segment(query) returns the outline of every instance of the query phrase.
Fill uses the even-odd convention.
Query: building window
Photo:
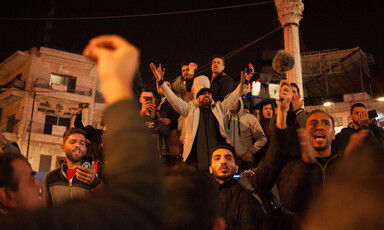
[[[53,125],[65,126],[68,129],[70,126],[70,118],[65,118],[61,117],[53,116],[46,115],[44,130],[44,134],[52,134],[52,129]]]
[[[61,89],[59,90],[61,90],[74,93],[75,92],[76,84],[76,80],[77,78],[72,76],[66,75],[64,75],[52,73],[51,72],[50,85],[54,90],[55,88],[56,87]]]
[[[40,155],[40,161],[39,168],[39,172],[49,172],[51,168],[51,164],[52,156],[48,155]]]

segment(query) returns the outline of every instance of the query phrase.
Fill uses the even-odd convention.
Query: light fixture
[[[381,97],[377,99],[378,101],[383,102],[384,102],[384,97]]]
[[[323,106],[328,107],[332,105],[332,102],[325,102],[323,105]]]

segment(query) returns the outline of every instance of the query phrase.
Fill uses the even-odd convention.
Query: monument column
[[[298,28],[299,26],[299,22],[302,18],[302,13],[304,9],[304,5],[301,0],[275,0],[275,5],[278,15],[279,20],[283,27],[284,31],[284,40],[285,50],[293,55],[294,59],[294,64],[293,69],[287,72],[287,77],[288,81],[296,83],[299,87],[303,99],[304,96],[301,65],[300,49],[299,32]]]

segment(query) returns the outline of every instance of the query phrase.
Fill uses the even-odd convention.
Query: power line
[[[76,17],[60,18],[56,18],[52,17],[52,18],[47,17],[33,18],[27,18],[7,17],[0,17],[0,20],[26,21],[56,21],[79,20],[88,20],[111,19],[116,19],[129,18],[144,17],[157,16],[172,15],[181,14],[194,13],[221,10],[239,8],[244,7],[248,7],[260,5],[264,5],[274,3],[274,1],[266,1],[264,2],[254,3],[238,5],[230,6],[201,9],[193,10],[175,11],[159,13],[137,14],[127,15],[111,16],[89,17]]]
[[[281,29],[283,28],[281,26],[262,36],[239,48],[228,53],[223,56],[226,59],[228,59],[235,55],[251,46],[256,43],[268,36]],[[198,69],[199,71],[195,74],[197,75],[202,73],[210,68],[211,63],[208,63],[202,66]]]

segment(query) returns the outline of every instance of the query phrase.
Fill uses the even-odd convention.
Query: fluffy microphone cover
[[[273,69],[278,73],[282,74],[292,69],[294,65],[294,58],[291,54],[284,50],[279,50],[273,59],[272,64]]]

